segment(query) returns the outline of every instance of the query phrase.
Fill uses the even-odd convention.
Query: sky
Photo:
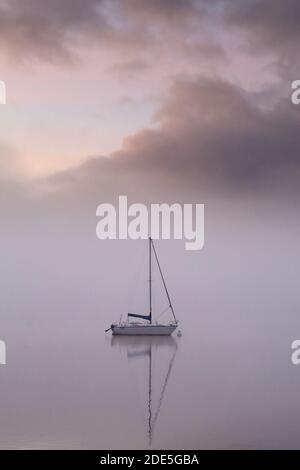
[[[282,176],[299,171],[298,139],[299,111],[289,100],[291,83],[296,77],[297,65],[298,23],[300,11],[297,1],[247,0],[241,3],[230,0],[203,1],[183,0],[155,0],[150,2],[142,0],[56,0],[0,0],[0,77],[7,85],[7,105],[0,108],[1,171],[4,177],[28,182],[55,176],[66,171],[85,174],[87,166],[98,170],[100,179],[105,171],[114,172],[125,166],[145,173],[156,169],[162,175],[185,175],[189,186],[191,179],[231,186],[264,183],[278,173]]]
[[[81,286],[86,297],[89,291],[88,282],[80,283],[80,274],[93,283],[102,278],[108,299],[102,290],[103,310],[112,318],[115,310],[111,301],[115,283],[123,293],[128,288],[119,265],[124,262],[123,243],[100,242],[96,237],[96,210],[99,203],[118,202],[119,195],[128,195],[128,203],[205,203],[205,247],[200,253],[185,254],[182,241],[182,260],[177,264],[177,244],[164,245],[181,303],[197,294],[199,277],[204,280],[203,269],[207,268],[206,289],[210,294],[217,278],[220,291],[242,283],[259,293],[262,285],[269,286],[269,299],[279,296],[277,304],[296,302],[296,288],[299,227],[298,219],[300,162],[299,157],[300,109],[291,103],[291,82],[297,78],[300,7],[296,1],[246,0],[242,3],[229,0],[204,1],[82,0],[13,0],[0,2],[0,77],[7,84],[7,105],[0,105],[0,203],[3,270],[0,277],[10,297],[16,285],[27,293],[27,272],[32,276],[27,294],[33,302],[50,284],[55,287],[57,301],[67,296],[69,278],[77,273],[75,290]],[[183,292],[180,265],[185,266],[184,273],[192,273]],[[129,242],[127,256],[134,256],[134,247]],[[295,291],[289,299],[288,286]]]
[[[269,285],[269,297],[279,296],[277,304],[296,302],[297,295],[288,297],[287,282],[296,289],[297,269],[298,241],[299,171],[299,108],[291,103],[291,82],[297,78],[300,7],[297,1],[246,0],[242,3],[229,0],[203,1],[185,0],[59,0],[0,0],[0,78],[7,84],[7,105],[0,105],[0,203],[3,270],[1,278],[10,295],[16,282],[22,291],[27,285],[27,271],[32,275],[30,297],[35,300],[47,286],[54,283],[57,299],[64,298],[68,282],[59,282],[80,273],[92,282],[105,279],[105,292],[110,294],[117,282],[121,293],[128,288],[119,265],[124,262],[123,244],[102,242],[96,239],[96,209],[100,203],[118,202],[119,195],[128,195],[128,203],[205,203],[205,245],[201,252],[183,255],[182,265],[190,275],[186,295],[182,290],[181,271],[177,269],[177,245],[166,246],[181,301],[196,295],[199,276],[203,280],[202,252],[206,259],[208,294],[223,271],[219,289],[228,289],[242,281],[260,293],[261,285]],[[102,310],[113,316],[114,308],[108,295]],[[134,245],[128,244],[128,251],[134,258]],[[87,295],[89,283],[83,282],[82,287]]]

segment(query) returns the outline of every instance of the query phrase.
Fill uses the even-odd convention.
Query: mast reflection
[[[140,357],[148,359],[148,386],[147,409],[148,418],[147,422],[149,446],[152,444],[154,428],[158,418],[164,398],[168,383],[172,370],[178,347],[177,341],[171,336],[143,336],[112,336],[111,341],[111,346],[127,351],[126,352],[128,360],[132,360]],[[164,348],[170,350],[171,354],[167,364],[167,371],[164,378],[162,388],[160,393],[156,410],[152,410],[153,402],[152,398],[153,386],[153,371],[153,356],[154,352]]]

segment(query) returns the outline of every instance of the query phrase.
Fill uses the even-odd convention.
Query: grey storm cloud
[[[74,44],[81,37],[93,35],[101,35],[106,28],[106,21],[100,9],[103,0],[11,0],[7,1],[3,0],[0,3],[0,43],[3,49],[11,53],[21,53],[25,55],[34,55],[44,59],[52,59],[57,54],[68,55]]]
[[[155,0],[150,2],[143,0],[136,1],[132,0],[11,0],[0,0],[0,43],[3,51],[8,53],[12,58],[17,53],[23,57],[34,56],[44,60],[53,61],[57,58],[72,56],[77,46],[85,43],[90,44],[96,40],[103,45],[119,45],[134,44],[138,47],[142,41],[149,41],[157,39],[153,33],[153,27],[160,25],[161,20],[168,31],[171,18],[178,19],[176,27],[185,22],[185,18],[193,18],[199,13],[192,1],[174,0]],[[155,19],[155,24],[150,22],[151,17]]]
[[[241,3],[234,0],[220,0],[218,4],[222,5],[223,16],[227,24],[235,26],[242,30],[251,34],[252,38],[252,43],[264,47],[270,47],[274,50],[285,47],[299,41],[300,35],[299,25],[300,19],[300,3],[296,0],[243,0]]]
[[[297,77],[299,68],[299,61],[298,48],[300,36],[299,22],[300,20],[300,5],[298,0],[244,0],[239,2],[234,0],[216,0],[219,8],[214,10],[215,21],[223,25],[224,30],[237,40],[240,48],[244,53],[250,53],[254,58],[265,56],[269,58],[277,75],[287,81],[293,80]]]
[[[298,0],[244,0],[240,2],[233,0],[218,0],[211,2],[203,0],[48,0],[0,0],[0,43],[3,51],[8,53],[12,57],[18,53],[25,57],[33,55],[45,60],[53,60],[57,57],[71,55],[79,44],[86,43],[96,40],[103,45],[125,45],[129,43],[138,47],[142,44],[170,39],[169,34],[171,32],[189,45],[193,43],[199,47],[204,44],[212,54],[213,48],[222,49],[222,44],[216,45],[217,36],[211,32],[226,30],[233,34],[237,30],[248,35],[247,44],[251,47],[258,45],[263,52],[266,46],[275,52],[284,51],[288,56],[290,47],[294,48],[299,39],[300,6]]]
[[[203,187],[225,190],[253,190],[271,185],[276,190],[279,184],[292,186],[292,179],[300,176],[299,135],[300,115],[298,109],[286,101],[281,101],[271,108],[261,107],[251,92],[246,92],[234,85],[218,79],[212,80],[200,78],[196,80],[177,81],[172,88],[167,99],[157,114],[155,127],[142,130],[125,140],[123,148],[108,157],[93,157],[79,168],[55,176],[52,181],[63,186],[75,183],[80,186],[101,187],[107,184],[126,189],[127,177],[131,182],[134,176],[139,186],[146,180],[150,185],[154,175],[162,181],[176,181],[182,187],[193,189]]]
[[[126,61],[114,64],[109,70],[110,73],[121,78],[125,77],[134,78],[136,74],[147,71],[149,67],[146,61],[139,59],[134,60]]]
[[[152,17],[156,19],[160,19],[170,21],[170,20],[179,19],[179,20],[186,19],[194,15],[199,15],[200,13],[204,14],[204,6],[203,2],[191,0],[154,0],[150,1],[146,0],[127,0],[119,2],[122,9],[132,15],[137,16]]]

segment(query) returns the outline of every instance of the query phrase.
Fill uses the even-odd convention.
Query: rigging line
[[[175,315],[171,301],[167,287],[165,282],[160,264],[158,258],[154,244],[152,238],[150,238],[150,241],[152,245],[156,260],[159,270],[163,283],[166,293],[169,302],[169,306],[170,308],[175,321],[176,321],[177,324],[177,319]]]
[[[157,317],[158,320],[164,313],[165,313],[170,309],[170,306],[166,307]]]

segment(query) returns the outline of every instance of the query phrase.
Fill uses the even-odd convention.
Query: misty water
[[[132,309],[143,313],[147,307],[147,243],[143,241],[98,241],[95,236],[95,219],[91,216],[73,224],[62,217],[55,221],[37,218],[35,212],[23,219],[13,222],[6,218],[1,230],[1,339],[7,343],[7,365],[0,365],[0,448],[81,448],[85,449],[144,448],[186,449],[199,448],[285,448],[300,447],[300,368],[291,364],[291,342],[300,337],[298,285],[299,274],[298,221],[288,211],[251,210],[251,206],[230,205],[221,207],[216,204],[208,207],[206,214],[206,245],[201,252],[187,252],[180,241],[157,241],[156,246],[180,325],[181,337],[176,334],[169,338],[118,338],[104,333],[105,328]],[[158,314],[164,306],[158,280],[154,276],[155,310]]]

